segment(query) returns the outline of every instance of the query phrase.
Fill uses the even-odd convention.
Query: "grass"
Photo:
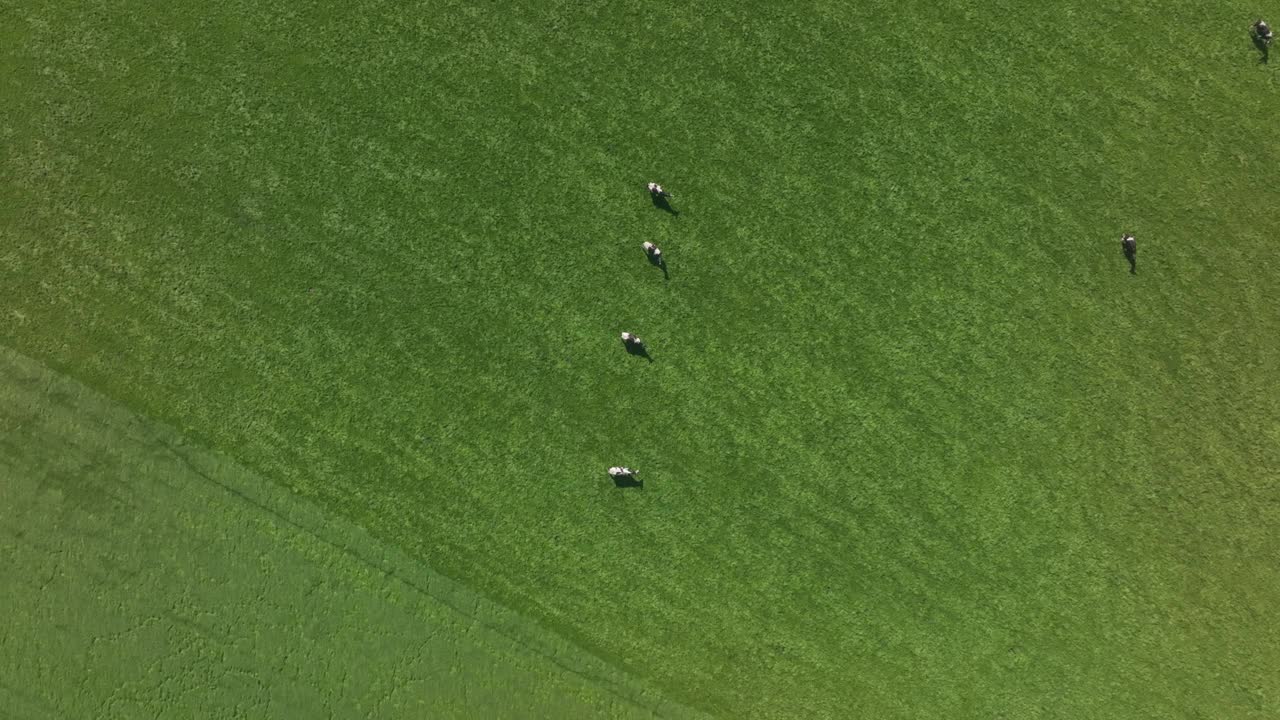
[[[2,351],[0,358],[0,424],[6,441],[0,447],[0,545],[4,550],[4,574],[0,702],[12,718],[195,716],[217,718],[282,717],[690,717],[694,714],[529,621],[428,570],[348,524],[324,514],[224,458],[192,446],[170,429],[147,420],[26,358]]]
[[[549,627],[697,709],[724,716],[1013,717],[1273,717],[1280,638],[1263,611],[1275,601],[1280,415],[1276,262],[1263,212],[1275,204],[1274,68],[1259,63],[1245,31],[1255,7],[1227,3],[902,3],[517,5],[508,3],[172,4],[68,2],[38,7],[0,1],[4,104],[0,111],[0,339],[364,527],[382,542]],[[645,490],[619,493],[602,473],[618,462],[641,470]],[[675,192],[678,217],[653,209],[642,188],[651,179]],[[655,363],[627,356],[615,339],[624,328],[648,340]],[[1127,229],[1139,237],[1138,275],[1129,276],[1117,239]],[[644,262],[642,240],[663,246],[671,280]]]

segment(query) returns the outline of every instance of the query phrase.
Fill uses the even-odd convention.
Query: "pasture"
[[[0,2],[0,342],[272,486],[549,633],[676,706],[723,717],[1022,718],[1273,717],[1280,711],[1280,629],[1267,616],[1280,588],[1279,268],[1269,214],[1277,205],[1276,75],[1245,32],[1259,9],[1239,2],[866,2],[740,3],[278,2]],[[29,441],[3,445],[25,475],[45,465]],[[616,463],[640,469],[644,488],[616,489],[603,472]],[[654,180],[671,190],[677,215],[654,208],[643,187]],[[646,339],[654,362],[628,355],[617,341],[624,329]],[[1125,230],[1139,239],[1137,274],[1130,274],[1118,242]],[[644,260],[642,241],[663,247],[670,278]]]
[[[7,719],[36,720],[75,717],[199,717],[212,719],[258,717],[697,717],[642,683],[530,621],[430,571],[338,518],[327,516],[225,458],[189,444],[179,435],[22,356],[0,351],[0,479],[0,539],[4,619],[0,624],[0,704]]]

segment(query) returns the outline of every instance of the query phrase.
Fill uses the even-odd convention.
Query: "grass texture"
[[[324,514],[224,458],[192,446],[184,438],[23,357],[0,350],[0,551],[0,602],[6,610],[0,618],[0,703],[6,717],[24,720],[81,717],[323,718],[358,717],[612,718],[697,717],[628,676],[521,617],[426,569],[347,523]]]
[[[551,628],[695,709],[728,717],[1025,718],[1270,718],[1280,712],[1280,629],[1266,618],[1280,587],[1280,432],[1279,270],[1266,212],[1276,206],[1275,74],[1245,33],[1258,9],[1238,2],[1023,2],[579,3],[431,2],[0,2],[0,340],[361,526],[429,567]],[[613,463],[639,468],[644,488],[619,492],[602,472]],[[642,187],[654,179],[673,191],[678,216],[652,207]],[[616,340],[623,329],[647,339],[655,361],[628,356]],[[1137,275],[1130,275],[1117,241],[1122,230],[1138,235]],[[645,263],[641,241],[663,247],[671,277]]]

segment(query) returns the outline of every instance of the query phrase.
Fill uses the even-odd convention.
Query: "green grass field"
[[[692,717],[693,713],[546,630],[428,570],[338,518],[326,516],[225,458],[189,445],[180,435],[9,352],[0,351],[0,478],[0,555],[3,652],[0,658],[0,715],[6,718],[173,717],[227,718],[458,717]]]
[[[1242,3],[1104,2],[616,3],[168,2],[0,3],[0,342],[277,485],[411,558],[688,708],[725,717],[1003,718],[1271,718],[1280,714],[1280,629],[1267,615],[1280,596],[1280,313],[1280,273],[1269,215],[1277,203],[1276,72],[1251,44],[1245,28],[1264,9]],[[616,490],[602,471],[619,462],[640,469],[644,490]],[[654,209],[642,187],[655,179],[674,192],[678,216]],[[647,338],[654,363],[628,356],[616,340],[623,329]],[[1117,240],[1126,229],[1139,236],[1138,273],[1130,276]],[[643,240],[663,246],[671,278],[644,262]],[[37,469],[42,451],[9,441],[6,451]]]

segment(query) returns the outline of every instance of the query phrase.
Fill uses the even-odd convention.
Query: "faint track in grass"
[[[0,349],[0,430],[12,439],[0,453],[1,539],[8,582],[0,594],[8,611],[0,628],[6,651],[0,654],[0,703],[23,717],[69,717],[93,710],[114,714],[178,712],[203,706],[223,716],[282,703],[291,692],[314,693],[311,707],[345,716],[375,705],[379,717],[457,716],[698,717],[698,712],[667,700],[642,682],[579,647],[373,540],[362,529],[335,519],[225,459],[184,443],[182,437],[7,349]],[[302,706],[275,716],[307,716]]]

